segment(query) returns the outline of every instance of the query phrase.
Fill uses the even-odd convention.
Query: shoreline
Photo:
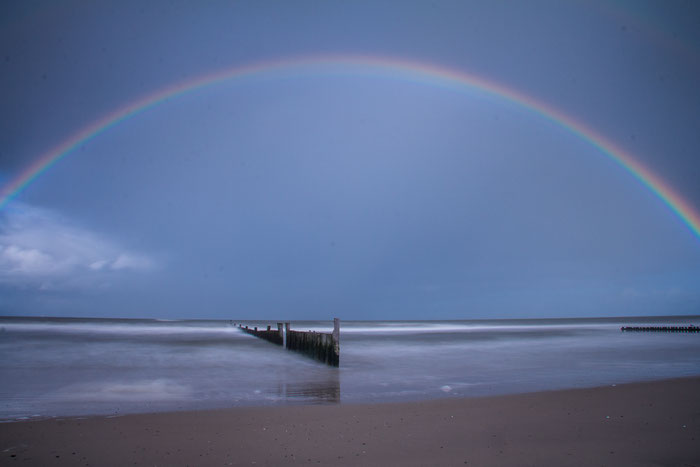
[[[296,407],[324,407],[357,406],[367,407],[372,406],[415,404],[443,401],[502,398],[532,394],[547,394],[568,391],[585,390],[641,384],[669,382],[689,380],[700,378],[700,374],[698,375],[673,377],[620,382],[602,385],[563,387],[547,389],[521,390],[522,391],[484,393],[472,395],[463,395],[450,393],[412,398],[398,398],[394,400],[383,398],[372,401],[360,399],[352,401],[346,401],[339,399],[335,401],[321,400],[308,401],[291,399],[280,401],[256,401],[234,405],[220,406],[212,406],[200,408],[164,409],[147,410],[128,412],[105,412],[50,415],[31,415],[0,419],[0,425],[31,422],[81,420],[100,418],[108,419],[132,416],[147,416],[152,415],[197,413],[202,414],[211,412],[247,410],[275,410]]]
[[[143,416],[165,414],[200,413],[243,410],[248,409],[268,409],[273,410],[291,407],[308,407],[369,406],[415,404],[451,400],[487,399],[532,394],[544,394],[557,392],[592,389],[649,383],[679,381],[700,378],[700,374],[694,375],[620,382],[602,385],[564,387],[515,391],[511,392],[496,392],[467,395],[448,393],[436,395],[426,395],[414,398],[400,398],[392,399],[382,398],[372,401],[360,399],[352,401],[336,400],[317,400],[309,401],[292,399],[273,401],[256,401],[223,406],[212,406],[200,408],[161,409],[127,412],[103,412],[48,415],[29,415],[12,418],[0,418],[0,425],[6,424],[47,421],[52,420],[60,421],[99,418],[108,419],[139,415]]]
[[[149,413],[108,416],[70,417],[20,421],[0,424],[0,465],[47,465],[132,465],[136,464],[199,465],[515,465],[700,465],[700,381],[699,377],[619,384],[614,386],[557,390],[485,397],[445,398],[411,402],[240,407],[212,410]]]

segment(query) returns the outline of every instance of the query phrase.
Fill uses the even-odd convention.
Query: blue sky
[[[271,74],[241,82],[225,82],[174,98],[109,129],[61,160],[0,211],[0,314],[9,315],[102,316],[184,318],[417,319],[697,314],[700,309],[700,240],[652,193],[587,142],[524,107],[477,90],[458,90],[365,73],[360,67],[345,73]],[[700,112],[700,8],[692,2],[213,2],[35,2],[4,2],[0,8],[0,185],[9,182],[50,148],[123,105],[172,84],[224,69],[258,62],[324,55],[360,55],[409,60],[471,73],[498,82],[571,115],[634,155],[700,210],[699,116]]]

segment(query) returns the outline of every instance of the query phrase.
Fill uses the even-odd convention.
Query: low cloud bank
[[[54,211],[22,204],[15,203],[12,208],[0,213],[0,284],[22,288],[36,288],[42,290],[67,287],[105,285],[114,275],[148,271],[155,267],[155,263],[149,256],[126,249],[104,235],[86,228]]]

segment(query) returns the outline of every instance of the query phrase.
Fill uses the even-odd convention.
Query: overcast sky
[[[588,142],[521,105],[477,90],[437,86],[355,68],[324,73],[322,65],[317,72],[269,73],[243,81],[223,82],[168,100],[99,134],[50,168],[0,211],[0,313],[6,315],[100,316],[177,318],[424,319],[700,314],[700,239],[652,192]],[[412,61],[469,73],[500,83],[575,118],[629,152],[700,211],[700,3],[689,1],[616,2],[510,1],[128,1],[1,1],[0,7],[0,187],[12,181],[45,152],[117,108],[173,84],[239,65],[324,55],[380,57]]]

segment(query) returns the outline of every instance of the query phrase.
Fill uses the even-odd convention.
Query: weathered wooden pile
[[[287,335],[286,346],[287,349],[297,351],[326,364],[333,366],[339,366],[339,351],[337,343],[332,334],[325,333],[311,332],[289,331]]]
[[[249,329],[248,326],[243,327],[239,324],[239,328],[244,332],[255,336],[273,343],[279,345],[283,345],[283,336],[280,330],[281,326],[278,326],[278,330],[271,330],[271,326],[267,326],[267,330],[260,330],[256,327]],[[282,323],[277,323],[280,325]]]
[[[248,326],[238,325],[239,329],[247,333],[266,340],[272,343],[283,346],[288,350],[297,351],[326,364],[333,366],[339,366],[339,350],[340,328],[340,319],[334,318],[334,328],[332,333],[323,333],[310,331],[306,332],[302,331],[291,331],[289,322],[283,323],[277,323],[277,330],[271,330],[271,326],[267,326],[267,330],[260,330],[256,327],[250,330]]]
[[[688,325],[690,326],[651,326],[641,327],[637,326],[633,327],[621,327],[621,331],[651,332],[700,332],[700,326]]]

